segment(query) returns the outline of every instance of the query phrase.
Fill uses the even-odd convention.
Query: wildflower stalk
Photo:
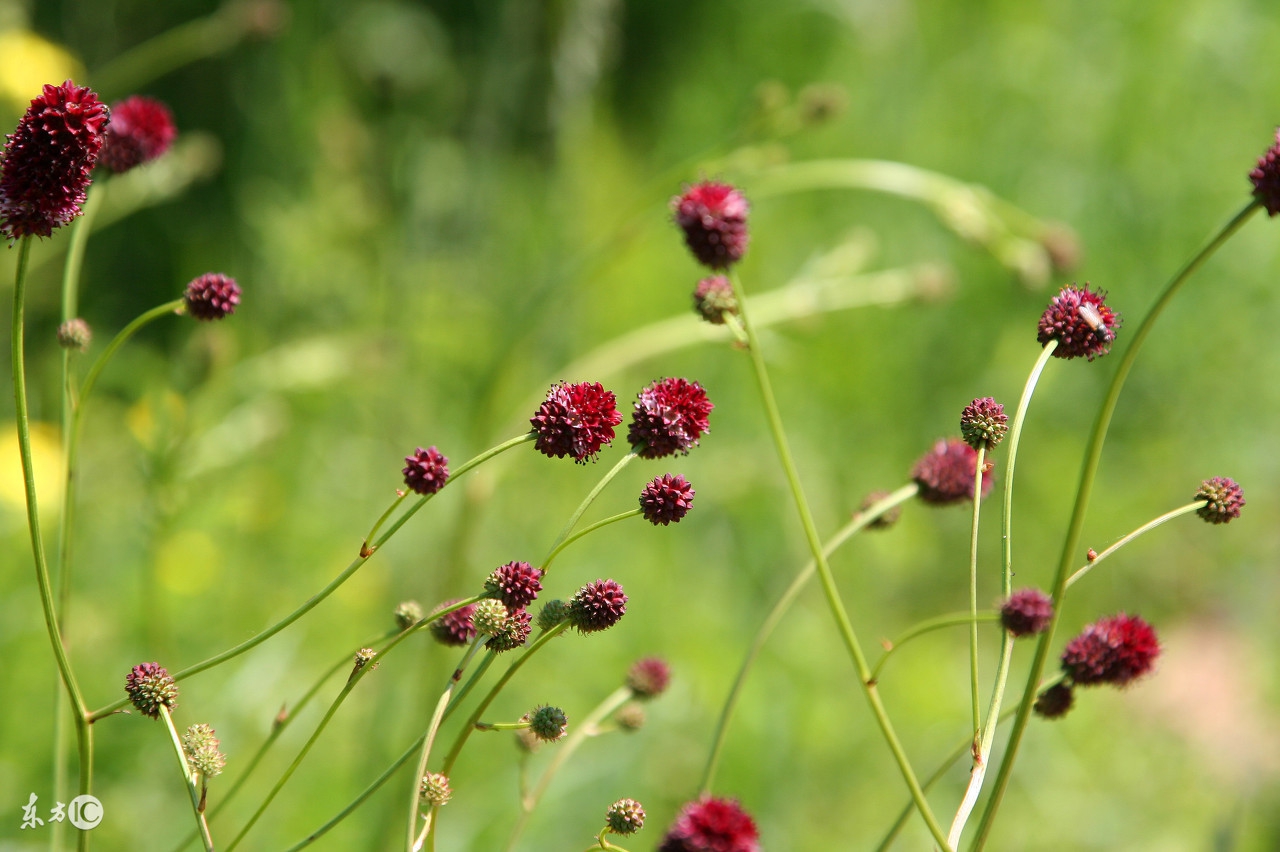
[[[1006,790],[1037,692],[1036,685],[1044,670],[1059,617],[1069,572],[1075,561],[1087,509],[1107,432],[1124,383],[1145,340],[1165,309],[1186,282],[1262,205],[1256,199],[1245,206],[1189,261],[1174,276],[1142,322],[1122,356],[1094,422],[1086,450],[1072,514],[1052,586],[1053,613],[1046,631],[1040,636],[1025,688],[991,795],[983,812],[972,848],[975,852],[984,848]]]
[[[1068,588],[1081,579],[1099,563],[1103,561],[1121,548],[1142,535],[1178,517],[1197,511],[1207,504],[1205,500],[1197,500],[1159,516],[1129,533],[1101,552],[1092,560],[1074,572],[1066,581],[1065,587]]]
[[[571,516],[553,543],[546,557],[542,561],[541,566],[545,572],[552,558],[567,544],[567,540],[571,532],[587,509],[594,501],[608,484],[632,461],[638,456],[638,450],[633,448],[606,473],[592,490],[582,501]]]
[[[544,560],[541,567],[545,571],[557,555],[574,542],[599,529],[625,519],[640,515],[642,510],[637,508],[604,519],[594,523],[571,535],[556,544]]]
[[[701,795],[709,795],[715,779],[729,724],[735,711],[748,675],[760,651],[796,599],[816,572],[816,562],[811,559],[795,577],[776,603],[756,633],[739,668],[724,704],[712,740],[712,745],[700,786]],[[827,542],[822,551],[828,557],[853,536],[886,513],[918,494],[918,485],[909,483],[858,513]]]
[[[182,770],[200,837],[206,852],[213,852],[214,846],[202,808],[201,793],[191,770],[187,756],[176,729],[168,706],[163,703],[157,704],[157,710],[163,720],[168,731]]]
[[[969,564],[969,579],[970,617],[969,622],[970,682],[972,719],[975,743],[977,741],[981,727],[979,668],[978,658],[977,581],[978,542],[986,450],[986,445],[980,445],[976,450]]]
[[[892,726],[874,683],[867,661],[842,602],[827,560],[790,451],[756,334],[747,314],[745,292],[738,274],[730,277],[741,312],[741,318],[749,343],[748,349],[772,437],[792,494],[810,550],[830,608],[838,629],[855,666],[864,694],[924,821],[935,839],[945,851],[951,848],[926,799],[904,750]]]
[[[961,835],[980,794],[992,748],[1011,662],[1014,637],[1008,630],[1002,630],[1000,654],[985,727],[980,726],[974,740],[973,761],[969,782],[950,829],[949,838],[953,848],[958,848]],[[1008,433],[1008,445],[1002,509],[1002,566],[1001,579],[1002,599],[1008,599],[1012,592],[1012,505],[1016,466],[1022,431],[1031,400],[1041,375],[1058,346],[1058,340],[1050,340],[1042,349],[1027,379]]]
[[[872,678],[878,682],[884,667],[890,658],[907,643],[919,637],[935,631],[955,626],[996,622],[1000,621],[1000,613],[993,611],[967,611],[946,614],[925,620],[911,627],[889,643],[887,648],[872,670]]]

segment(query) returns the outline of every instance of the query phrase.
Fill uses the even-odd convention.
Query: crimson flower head
[[[135,95],[111,106],[111,120],[106,134],[105,145],[97,162],[114,173],[122,173],[159,157],[169,149],[176,137],[176,130],[171,113],[166,105],[154,99]]]
[[[621,585],[611,579],[606,580],[602,579],[583,585],[570,601],[568,607],[568,621],[582,633],[596,632],[610,628],[625,615],[628,598]]]
[[[724,269],[741,259],[747,248],[749,238],[745,222],[750,207],[745,197],[731,185],[710,181],[703,181],[688,188],[685,193],[672,199],[671,206],[675,222],[684,231],[686,244],[700,263],[715,269]]]
[[[706,797],[686,804],[663,838],[656,852],[760,852],[758,831],[752,818],[735,800],[710,797]]]
[[[1104,303],[1106,291],[1091,291],[1087,282],[1084,287],[1066,286],[1054,297],[1039,321],[1038,341],[1042,346],[1056,339],[1059,344],[1053,353],[1054,357],[1069,359],[1083,356],[1090,360],[1108,353],[1120,323],[1120,316]]]
[[[1028,588],[1013,593],[1003,604],[1000,611],[1002,625],[1015,637],[1033,636],[1043,632],[1052,618],[1053,610],[1051,599],[1038,589]]]
[[[506,621],[502,628],[495,633],[485,642],[485,647],[494,652],[501,652],[515,649],[524,645],[530,636],[532,629],[532,616],[525,608],[509,608]]]
[[[127,696],[139,712],[152,718],[159,718],[161,706],[172,710],[176,705],[178,690],[176,683],[164,667],[155,662],[148,662],[134,666],[126,677],[125,686]]]
[[[468,605],[451,612],[431,622],[428,627],[434,639],[442,644],[449,646],[466,646],[475,638],[477,632],[472,620],[475,609],[475,605]],[[454,599],[442,603],[433,609],[433,613],[454,605],[459,601]]]
[[[196,278],[189,283],[184,293],[184,301],[187,312],[197,320],[206,321],[220,320],[232,314],[241,300],[241,289],[235,280],[229,276],[219,273],[207,273]]]
[[[526,607],[535,600],[542,589],[541,579],[544,573],[541,569],[535,568],[526,562],[510,562],[494,570],[485,581],[484,587],[487,595],[502,601],[510,610]]]
[[[447,457],[440,453],[434,445],[426,449],[418,447],[413,455],[405,457],[406,467],[402,470],[405,485],[414,492],[421,495],[435,494],[445,486],[449,475]]]
[[[1032,709],[1041,717],[1047,719],[1057,719],[1065,715],[1071,708],[1074,702],[1073,688],[1067,683],[1059,683],[1050,687],[1038,695]]]
[[[1082,633],[1067,644],[1061,659],[1063,669],[1076,685],[1087,686],[1103,683],[1124,686],[1151,670],[1160,648],[1154,629],[1142,618],[1121,613],[1087,626]]]
[[[670,668],[663,659],[656,657],[648,657],[636,661],[628,671],[626,682],[628,687],[637,698],[648,699],[656,697],[666,690],[670,681]]]
[[[644,518],[656,526],[678,522],[690,511],[695,492],[688,481],[681,475],[666,474],[653,480],[643,489],[639,500],[641,512]]]
[[[1259,160],[1256,168],[1251,171],[1249,177],[1254,186],[1253,195],[1263,206],[1271,217],[1280,214],[1280,127],[1276,134],[1276,143],[1267,150]]]
[[[990,397],[975,399],[963,409],[961,417],[961,433],[966,443],[975,449],[982,447],[989,451],[995,448],[1004,438],[1008,430],[1008,417],[1004,412],[1004,406]]]
[[[535,448],[549,457],[560,458],[568,455],[578,462],[592,460],[602,447],[607,446],[614,438],[614,427],[622,421],[622,415],[617,411],[615,395],[598,383],[586,383],[570,384],[562,382],[552,386],[546,398],[530,421],[536,437]]]
[[[708,416],[714,407],[707,397],[705,390],[698,383],[679,378],[665,378],[653,382],[639,393],[634,408],[627,439],[642,458],[655,459],[678,453],[687,454],[691,447],[697,445],[701,435],[709,431]]]
[[[957,437],[938,441],[931,450],[918,460],[912,469],[911,478],[919,485],[918,497],[925,502],[934,505],[949,505],[972,499],[977,462],[977,451]],[[982,476],[981,496],[985,499],[993,485],[993,479],[988,469]]]
[[[1245,504],[1242,489],[1233,479],[1225,477],[1214,477],[1203,482],[1193,499],[1208,501],[1196,513],[1208,523],[1219,524],[1226,523],[1240,516],[1242,508]]]
[[[103,147],[105,130],[110,119],[110,112],[93,91],[67,80],[62,86],[45,85],[41,94],[33,100],[13,134],[7,136],[3,158],[3,173],[0,177],[0,233],[11,240],[30,235],[46,237],[56,228],[67,224],[80,214],[93,169]]]

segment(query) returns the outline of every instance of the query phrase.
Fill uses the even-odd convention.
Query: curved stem
[[[738,274],[730,277],[741,312],[741,318],[749,343],[748,349],[773,441],[793,498],[830,609],[846,648],[853,662],[868,703],[918,808],[931,833],[944,850],[949,850],[945,836],[926,799],[904,750],[896,735],[870,674],[870,669],[841,599],[823,549],[785,434],[757,336],[747,314],[745,293]]]
[[[1101,562],[1132,541],[1144,534],[1178,517],[1197,511],[1206,505],[1207,501],[1197,500],[1159,516],[1129,533],[1101,552],[1092,560],[1077,570],[1067,579],[1065,587],[1068,588],[1084,576]]]
[[[641,509],[637,508],[607,518],[592,524],[560,541],[548,554],[541,566],[544,571],[559,554],[571,544],[591,533],[603,527],[641,514]]]
[[[972,849],[977,850],[984,848],[1004,795],[1036,695],[1036,686],[1047,662],[1050,647],[1062,609],[1061,602],[1066,589],[1066,580],[1074,562],[1093,485],[1106,436],[1123,385],[1144,342],[1165,309],[1188,279],[1261,207],[1260,202],[1252,201],[1237,214],[1172,279],[1142,322],[1121,359],[1093,425],[1083,464],[1072,514],[1053,584],[1054,611],[1047,629],[1040,637],[1027,682],[991,795],[984,810]]]
[[[969,589],[970,617],[969,621],[970,683],[972,720],[975,739],[978,737],[981,726],[981,718],[979,688],[978,640],[977,571],[978,547],[983,482],[986,460],[986,448],[984,444],[977,449],[974,479],[969,568]],[[952,846],[956,843],[953,837]]]
[[[372,549],[370,543],[374,541],[379,530],[388,519],[403,502],[407,498],[408,492],[399,492],[397,499],[391,503],[381,516],[376,521],[363,541],[361,549],[361,555],[366,556],[371,555]]]
[[[872,672],[872,678],[878,682],[884,667],[890,658],[907,643],[919,637],[938,630],[961,625],[976,625],[981,623],[998,622],[1001,614],[994,611],[975,611],[958,612],[941,615],[918,623],[890,642],[885,652],[877,662]]]
[[[180,764],[200,836],[206,852],[213,852],[214,847],[204,815],[201,809],[201,793],[192,772],[187,757],[167,706],[159,704],[159,712],[169,734]]]
[[[553,543],[547,556],[543,559],[541,566],[545,572],[547,567],[553,556],[561,550],[573,529],[587,509],[594,501],[608,484],[632,461],[639,456],[637,449],[632,449],[621,459],[614,466],[609,472],[605,474],[592,490],[583,500],[576,509]]]

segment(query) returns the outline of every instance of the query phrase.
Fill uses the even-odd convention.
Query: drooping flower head
[[[1042,346],[1055,339],[1059,343],[1052,356],[1065,359],[1084,357],[1091,360],[1109,351],[1120,323],[1120,316],[1104,303],[1106,293],[1102,291],[1091,291],[1087,282],[1084,287],[1066,286],[1054,297],[1040,319],[1037,339]]]
[[[701,435],[709,431],[708,416],[714,407],[699,383],[679,378],[663,378],[652,383],[641,391],[635,404],[627,439],[643,458],[654,459],[678,453],[686,454],[692,446],[696,446]]]
[[[430,623],[427,627],[435,640],[447,646],[466,646],[476,637],[476,629],[472,620],[476,605],[472,604],[452,611]],[[459,601],[454,599],[442,603],[433,609],[433,613],[454,605]]]
[[[178,690],[176,683],[164,667],[155,662],[149,662],[136,665],[126,677],[125,688],[130,701],[139,712],[152,718],[159,718],[161,706],[172,710],[176,705]]]
[[[406,465],[403,469],[404,483],[412,491],[421,495],[435,494],[444,487],[448,480],[449,474],[447,457],[440,453],[434,445],[426,449],[418,447],[413,455],[405,457]]]
[[[1269,216],[1280,215],[1280,128],[1277,128],[1276,141],[1260,158],[1257,165],[1250,173],[1249,177],[1254,186],[1253,195],[1267,211]]]
[[[1073,688],[1067,683],[1058,683],[1040,693],[1034,702],[1033,709],[1038,715],[1046,719],[1057,719],[1065,715],[1071,708],[1074,702]]]
[[[527,641],[532,631],[532,617],[526,609],[522,608],[508,609],[508,616],[503,626],[486,641],[485,648],[495,652],[504,652],[523,646]]]
[[[111,106],[111,120],[106,133],[105,144],[97,162],[115,173],[122,173],[159,157],[169,149],[175,139],[176,131],[172,116],[167,106],[158,100],[135,95]]]
[[[642,516],[656,526],[680,521],[692,507],[693,498],[696,492],[682,475],[665,474],[652,480],[642,491],[639,500]]]
[[[611,579],[602,579],[583,585],[569,602],[568,618],[572,625],[582,633],[596,632],[610,628],[622,618],[626,611],[626,605],[628,598],[621,585]]]
[[[541,579],[544,573],[541,569],[535,568],[526,562],[510,562],[494,570],[486,580],[484,586],[486,594],[501,600],[509,609],[514,609],[526,607],[535,600],[542,589]]]
[[[1053,613],[1052,601],[1040,589],[1028,588],[1013,593],[1003,604],[1000,611],[1002,625],[1016,638],[1040,634],[1047,628]]]
[[[989,451],[995,448],[1004,438],[1008,430],[1008,418],[1004,411],[1004,406],[990,397],[975,399],[963,409],[960,423],[962,436],[967,444],[976,450],[982,447]]]
[[[611,832],[620,835],[630,835],[643,828],[646,815],[644,810],[640,803],[634,799],[624,798],[613,803],[609,808],[606,814],[606,822]]]
[[[13,134],[7,136],[0,179],[0,233],[11,240],[30,235],[46,237],[56,228],[67,224],[80,214],[93,169],[102,149],[110,113],[93,91],[67,80],[62,86],[45,85],[41,94],[33,100]]]
[[[592,460],[602,447],[606,446],[614,439],[614,428],[622,421],[622,414],[616,410],[616,396],[598,383],[586,383],[570,384],[562,382],[552,386],[546,398],[530,421],[536,437],[535,448],[549,457],[571,457],[578,462]]]
[[[918,497],[925,502],[934,505],[949,505],[972,499],[977,465],[977,452],[962,440],[956,437],[937,441],[933,448],[916,462],[910,476],[919,485]],[[989,469],[983,472],[981,495],[985,499],[994,483]]]
[[[688,188],[685,193],[672,199],[671,206],[675,222],[684,231],[686,244],[700,263],[715,269],[724,269],[741,259],[747,248],[749,238],[746,226],[749,204],[743,195],[731,185],[704,180]]]
[[[738,315],[738,304],[731,283],[727,277],[722,275],[714,275],[703,278],[697,283],[693,298],[695,311],[704,319],[713,324],[725,324],[725,314]]]
[[[735,800],[705,797],[685,805],[658,847],[658,852],[760,852],[757,828],[752,818]]]
[[[187,312],[197,320],[206,321],[220,320],[232,314],[240,302],[241,289],[235,280],[229,276],[219,273],[207,273],[196,278],[189,283],[184,293],[184,301]]]
[[[657,657],[641,658],[632,665],[628,672],[626,684],[636,698],[650,699],[658,696],[666,690],[670,682],[670,669],[665,661]]]
[[[1082,633],[1067,644],[1061,657],[1062,667],[1075,685],[1086,686],[1100,684],[1123,686],[1151,670],[1160,648],[1154,629],[1142,618],[1121,613],[1114,616],[1102,619],[1086,627]]]
[[[1193,499],[1207,501],[1206,505],[1197,510],[1197,514],[1208,523],[1223,524],[1239,517],[1245,501],[1241,487],[1231,478],[1223,477],[1214,477],[1203,482]]]

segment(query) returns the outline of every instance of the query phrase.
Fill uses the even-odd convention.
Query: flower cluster
[[[1267,150],[1259,160],[1257,166],[1250,172],[1249,177],[1254,186],[1253,195],[1267,211],[1269,216],[1280,215],[1280,127],[1276,133],[1276,143]]]
[[[473,603],[448,613],[430,623],[428,628],[435,639],[442,644],[449,646],[465,646],[475,638],[477,631],[472,619],[476,608]],[[455,599],[441,603],[432,611],[435,613],[454,605],[460,601]]]
[[[176,137],[176,130],[171,113],[166,105],[156,100],[141,96],[132,96],[112,106],[110,122],[98,163],[115,173],[121,173],[157,158],[169,149]]]
[[[634,408],[628,435],[628,442],[642,458],[655,459],[679,453],[686,455],[691,447],[697,445],[701,435],[709,431],[708,416],[714,407],[699,383],[679,378],[664,378],[650,384],[639,393]]]
[[[1053,614],[1052,602],[1043,592],[1034,588],[1028,588],[1013,593],[1001,606],[1001,624],[1015,637],[1025,637],[1042,633],[1048,626]]]
[[[972,499],[977,466],[977,452],[961,439],[952,438],[938,441],[930,451],[916,462],[911,472],[911,479],[919,486],[918,497],[925,502],[934,505],[949,505]],[[985,498],[993,486],[993,480],[988,470],[983,470],[981,490],[981,496]]]
[[[705,320],[713,324],[725,324],[726,315],[737,315],[739,310],[736,297],[731,283],[727,277],[722,275],[712,275],[699,280],[694,291],[693,300],[695,311]]]
[[[626,682],[628,687],[636,698],[650,699],[658,696],[666,690],[670,681],[670,669],[664,660],[656,657],[640,659],[632,665],[628,672]]]
[[[161,707],[172,709],[176,706],[178,691],[177,685],[166,669],[155,662],[137,664],[126,677],[125,687],[128,698],[139,712],[152,718],[159,718]]]
[[[630,835],[643,828],[646,815],[644,810],[640,803],[634,799],[624,798],[613,803],[606,813],[606,822],[610,832],[621,835]]]
[[[1039,321],[1037,341],[1043,346],[1055,339],[1058,344],[1052,356],[1064,359],[1085,357],[1090,361],[1109,352],[1121,319],[1105,302],[1106,293],[1102,291],[1091,291],[1087,282],[1083,288],[1065,286],[1052,300]]]
[[[583,585],[570,601],[568,607],[568,619],[572,625],[582,633],[596,632],[610,628],[625,615],[628,598],[621,585],[611,579],[601,579]]]
[[[194,724],[189,726],[181,739],[183,749],[191,769],[208,779],[221,774],[225,766],[225,756],[219,751],[220,742],[211,726],[204,724]]]
[[[1214,477],[1203,482],[1193,499],[1208,501],[1196,512],[1203,520],[1214,524],[1224,524],[1240,516],[1245,501],[1241,487],[1232,478],[1222,477]]]
[[[404,482],[408,489],[420,495],[436,494],[448,481],[449,474],[447,457],[440,453],[434,445],[426,449],[418,447],[413,455],[405,457],[406,466],[403,468]]]
[[[616,396],[598,383],[586,383],[570,384],[562,382],[552,386],[546,398],[530,421],[536,437],[535,448],[549,457],[570,457],[579,462],[591,461],[603,446],[607,446],[614,438],[614,427],[621,423],[622,415],[616,410]]]
[[[554,742],[564,737],[567,731],[567,717],[562,709],[554,706],[540,705],[528,714],[529,726],[530,731],[542,742]]]
[[[742,258],[749,244],[746,223],[749,206],[744,196],[732,186],[717,182],[705,181],[694,185],[683,194],[673,199],[671,205],[675,222],[684,232],[686,244],[700,263],[715,269],[727,268]]]
[[[711,797],[706,797],[686,804],[662,839],[657,852],[760,852],[757,826],[749,814],[734,800]]]
[[[1061,657],[1062,668],[1074,684],[1082,686],[1105,684],[1124,686],[1151,670],[1160,649],[1155,630],[1141,617],[1120,613],[1115,616],[1104,618],[1086,627],[1082,633],[1067,644]]]
[[[532,617],[525,608],[508,609],[507,617],[501,628],[494,632],[486,642],[485,647],[494,652],[508,651],[523,646],[528,639],[532,631]]]
[[[510,562],[494,570],[486,580],[484,586],[486,594],[501,601],[510,609],[517,609],[526,607],[535,600],[542,589],[541,581],[544,572],[526,562]]]
[[[961,434],[966,443],[975,449],[984,448],[989,451],[995,448],[1004,438],[1008,430],[1008,418],[1004,411],[1004,406],[990,397],[974,399],[961,413]]]
[[[427,773],[422,778],[419,785],[419,791],[420,799],[425,803],[436,806],[441,806],[448,803],[452,796],[452,792],[449,779],[446,775],[439,773]]]
[[[207,273],[196,278],[189,283],[184,293],[184,301],[187,312],[198,320],[205,321],[220,320],[232,314],[240,302],[241,290],[235,279],[220,273]]]
[[[679,521],[690,511],[695,493],[689,482],[681,475],[666,474],[654,479],[642,490],[639,501],[642,516],[654,525],[666,525]]]

